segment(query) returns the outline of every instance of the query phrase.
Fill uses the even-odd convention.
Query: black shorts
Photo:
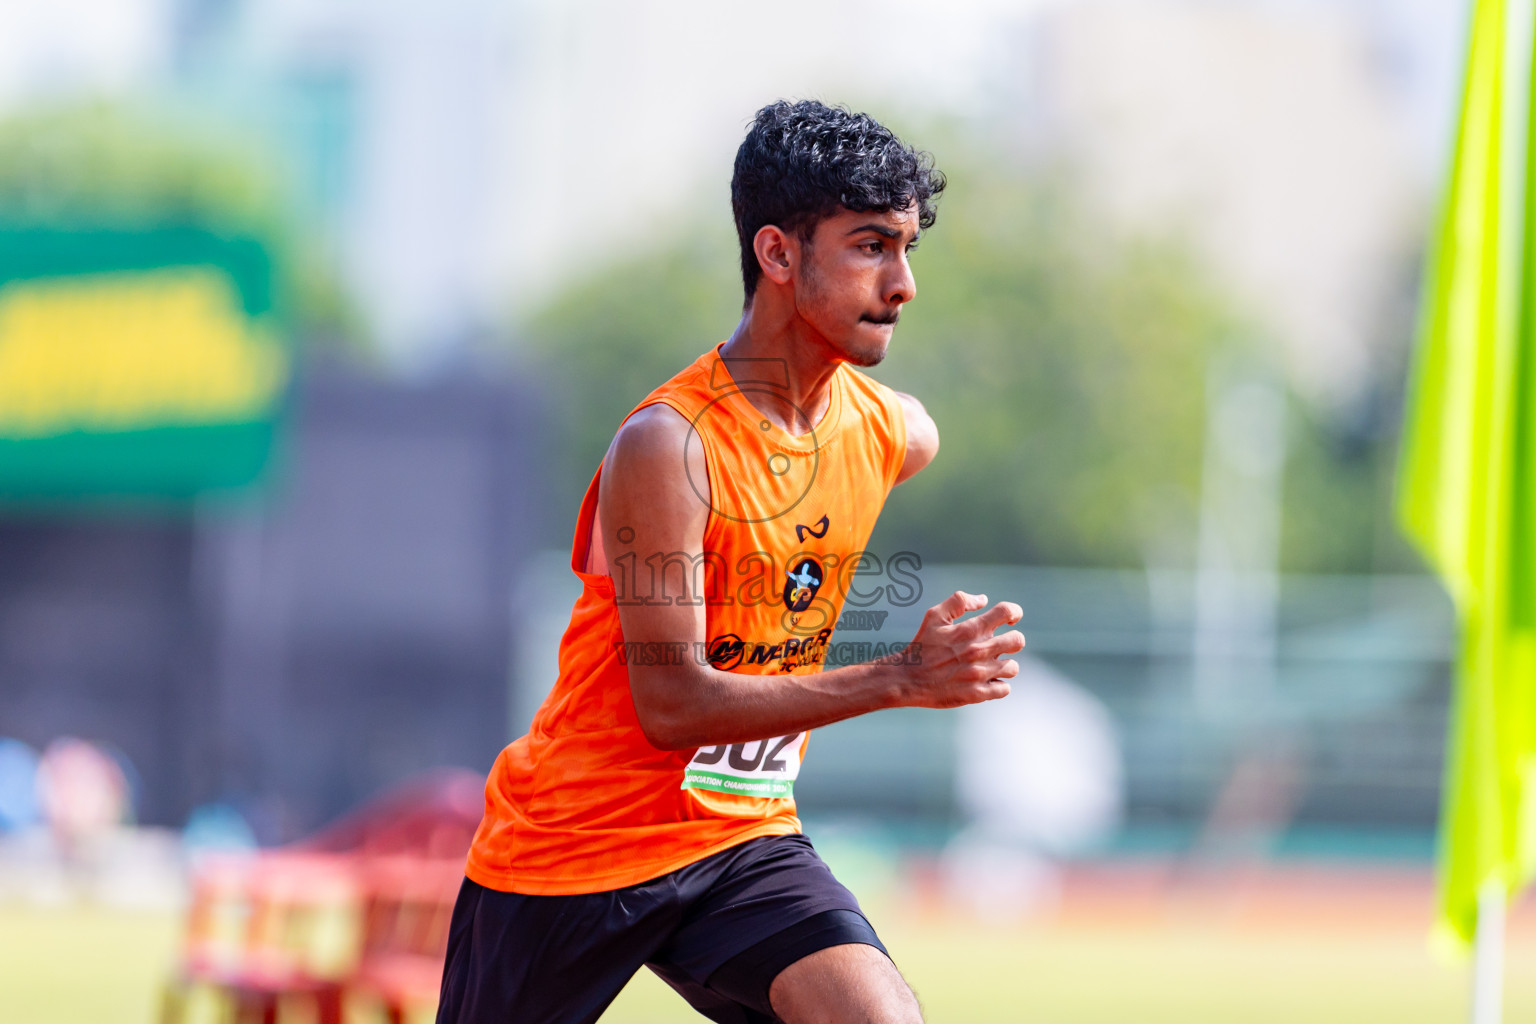
[[[851,893],[834,878],[803,834],[757,838],[650,881],[609,892],[563,896],[530,896],[488,889],[466,878],[453,912],[437,1024],[585,1024],[596,1020],[642,965],[648,966],[705,1016],[721,1024],[765,1024],[776,1020],[768,1003],[768,987],[783,968],[820,948],[862,942],[886,952]]]

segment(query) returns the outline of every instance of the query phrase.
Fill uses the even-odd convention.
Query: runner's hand
[[[960,617],[986,607],[987,597],[958,591],[926,612],[913,642],[915,655],[903,666],[909,674],[907,690],[901,703],[911,707],[950,708],[1005,697],[1011,690],[1007,681],[1019,673],[1018,662],[1003,657],[1023,650],[1026,638],[1016,629],[994,636],[999,626],[1017,624],[1023,615],[1020,605],[1004,601],[966,620]]]

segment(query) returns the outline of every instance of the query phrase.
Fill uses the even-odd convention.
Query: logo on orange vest
[[[787,579],[783,591],[783,602],[790,612],[803,612],[809,607],[823,581],[824,572],[820,564],[813,558],[808,557],[803,559],[791,570],[786,572]]]
[[[807,535],[820,539],[825,536],[829,528],[829,518],[825,514],[812,526],[806,526],[802,524],[796,524],[796,531],[797,541],[803,542]]]
[[[735,634],[724,634],[710,641],[707,652],[707,660],[713,668],[724,671],[732,669],[741,662],[745,652],[744,640]]]

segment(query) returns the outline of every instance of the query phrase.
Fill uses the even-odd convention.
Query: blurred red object
[[[362,956],[352,988],[375,998],[383,1007],[391,1024],[401,1024],[413,1010],[435,1007],[438,997],[453,903],[463,879],[464,857],[436,860],[405,855],[373,858],[366,868],[367,907]]]
[[[441,770],[418,777],[382,795],[291,847],[295,849],[365,855],[406,854],[432,859],[465,858],[483,812],[485,776],[463,770]]]
[[[392,1024],[432,1011],[437,999],[453,902],[463,878],[464,860],[481,814],[482,777],[465,771],[436,772],[389,792],[314,835],[290,846],[249,856],[212,858],[199,865],[194,876],[181,974],[168,989],[163,1021],[173,1024],[198,1017],[193,1008],[198,1001],[215,1001],[220,1015],[240,1024],[279,1024],[292,1011],[319,1024],[339,1024],[345,1007],[349,1021],[363,1016],[369,1006]]]

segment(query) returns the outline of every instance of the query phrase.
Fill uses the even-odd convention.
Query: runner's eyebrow
[[[865,231],[869,231],[889,239],[899,238],[901,234],[899,230],[880,224],[871,222],[852,228],[845,235],[852,236]],[[913,235],[911,241],[916,242],[921,236],[921,230]]]

